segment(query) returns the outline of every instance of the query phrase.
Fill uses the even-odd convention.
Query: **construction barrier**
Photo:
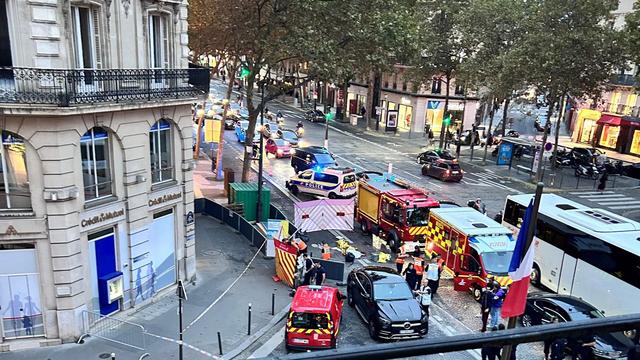
[[[274,240],[275,250],[275,257],[276,275],[286,284],[293,288],[297,265],[297,249],[295,246],[282,242],[278,240]]]

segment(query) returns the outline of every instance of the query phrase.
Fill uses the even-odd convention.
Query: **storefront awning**
[[[640,117],[630,116],[624,116],[623,118],[622,125],[638,127],[640,127]]]
[[[608,114],[602,114],[600,118],[597,122],[598,125],[608,125],[619,126],[621,123],[621,117],[619,116]]]

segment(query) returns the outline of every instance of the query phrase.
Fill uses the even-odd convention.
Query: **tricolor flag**
[[[520,229],[509,269],[509,275],[513,281],[504,301],[501,314],[502,318],[516,317],[524,313],[530,280],[530,275],[533,267],[535,247],[531,244],[527,251],[523,259],[522,254],[525,250],[527,239],[528,227],[532,226],[531,221],[533,210],[532,201],[526,209],[524,218]]]

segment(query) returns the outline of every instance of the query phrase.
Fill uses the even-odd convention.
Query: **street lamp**
[[[258,167],[258,195],[256,211],[256,222],[259,223],[261,222],[262,205],[262,193],[263,171],[263,156],[264,136],[262,135],[262,131],[264,127],[264,119],[265,97],[265,83],[270,74],[269,71],[266,76],[262,79],[261,86],[261,91],[262,95],[261,100],[260,123],[260,138],[259,142]]]

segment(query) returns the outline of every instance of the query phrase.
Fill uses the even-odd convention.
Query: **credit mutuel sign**
[[[110,224],[114,224],[125,219],[126,215],[125,207],[122,201],[102,207],[93,209],[80,214],[80,227],[82,232],[86,231]]]
[[[179,187],[173,187],[161,192],[154,193],[149,195],[148,205],[150,209],[154,209],[162,207],[176,202],[182,198],[182,189]]]

